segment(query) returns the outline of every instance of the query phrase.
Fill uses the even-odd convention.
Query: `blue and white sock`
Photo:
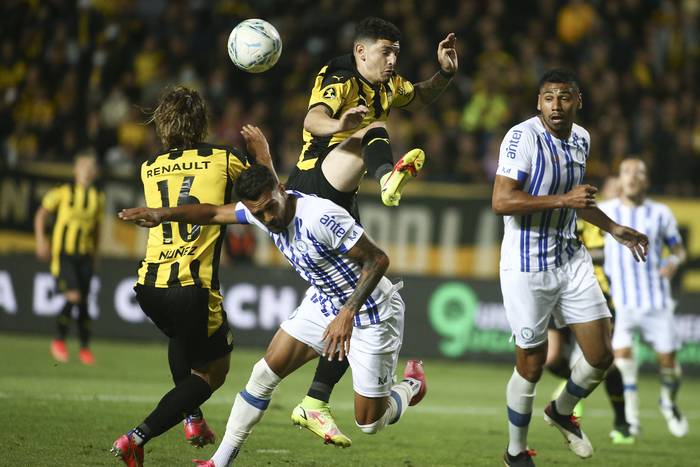
[[[565,388],[559,395],[556,400],[556,412],[562,415],[571,415],[576,404],[582,399],[588,396],[604,379],[607,369],[599,369],[589,364],[582,355],[576,362],[572,368],[571,376],[568,380]]]
[[[675,404],[676,396],[680,386],[681,382],[682,373],[680,365],[676,364],[673,368],[660,368],[661,389],[660,396],[660,401],[661,405],[667,408],[673,407]]]
[[[523,378],[515,368],[507,386],[507,409],[509,425],[509,435],[508,452],[512,457],[527,449],[527,437],[535,394],[536,383],[533,383]]]
[[[624,390],[625,410],[625,414],[627,422],[634,427],[638,427],[640,423],[639,404],[637,386],[638,370],[638,366],[635,360],[630,358],[616,358],[615,363],[622,376]]]
[[[247,439],[253,428],[262,418],[269,404],[273,392],[281,380],[269,367],[263,358],[254,367],[250,378],[244,390],[237,394],[227,423],[225,434],[212,459],[217,467],[227,467],[231,466],[241,447]]]

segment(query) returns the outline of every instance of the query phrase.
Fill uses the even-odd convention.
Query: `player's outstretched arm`
[[[132,222],[140,226],[151,228],[156,226],[164,222],[181,222],[200,225],[217,224],[233,224],[238,223],[235,214],[235,204],[230,204],[219,206],[204,203],[202,204],[192,204],[173,207],[150,208],[146,207],[132,208],[123,209],[118,213],[118,217],[122,220]]]
[[[339,360],[343,360],[349,351],[350,341],[352,333],[354,316],[374,290],[388,268],[389,264],[389,258],[365,233],[357,242],[345,255],[359,263],[362,269],[355,289],[348,299],[335,319],[329,324],[324,333],[325,345],[323,355],[332,360],[336,348],[339,348]]]
[[[584,208],[577,210],[578,215],[584,220],[594,225],[611,234],[615,240],[627,247],[632,253],[636,261],[646,261],[648,242],[647,236],[631,228],[618,224],[611,219],[602,211],[596,206]]]
[[[440,66],[440,70],[428,80],[414,84],[416,98],[404,108],[414,110],[428,105],[436,100],[448,85],[458,69],[458,58],[456,48],[456,37],[454,33],[450,33],[438,44],[437,55],[438,62]]]
[[[276,173],[273,163],[268,142],[262,131],[258,127],[251,125],[244,125],[241,130],[241,134],[245,140],[247,149],[253,156],[258,164],[262,165],[268,168],[279,183],[279,178]]]
[[[492,200],[492,210],[499,215],[513,215],[528,214],[558,208],[572,208],[577,209],[596,205],[594,196],[597,191],[595,187],[588,185],[578,185],[568,192],[560,195],[533,196],[523,190],[522,182],[498,174],[495,178]]]

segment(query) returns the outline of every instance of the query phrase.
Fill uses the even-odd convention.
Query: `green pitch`
[[[4,418],[0,465],[35,466],[122,466],[108,452],[113,440],[142,420],[171,386],[165,345],[98,341],[93,346],[98,365],[84,368],[74,357],[68,364],[54,364],[49,354],[49,337],[0,334],[0,406]],[[372,437],[358,431],[353,421],[351,379],[349,373],[338,386],[331,400],[340,428],[353,439],[353,447],[344,450],[323,444],[317,437],[291,426],[290,411],[305,393],[315,366],[312,362],[281,384],[262,422],[255,429],[236,462],[241,466],[498,466],[507,440],[505,385],[512,369],[510,365],[425,361],[429,390],[424,402],[408,411],[401,422]],[[679,400],[690,421],[690,435],[683,440],[671,437],[656,407],[659,381],[652,375],[644,376],[640,382],[644,434],[634,446],[612,446],[608,438],[612,417],[601,387],[586,402],[582,424],[596,449],[594,457],[583,462],[567,449],[559,432],[543,423],[541,412],[557,381],[546,374],[538,388],[530,434],[530,445],[539,452],[535,459],[539,466],[664,466],[697,465],[700,449],[698,445],[700,426],[700,380],[685,379]],[[262,354],[262,350],[234,350],[228,382],[203,406],[207,420],[220,437],[223,433],[234,394],[242,388],[253,364]],[[146,445],[147,466],[188,466],[192,458],[207,458],[215,450],[212,446],[198,451],[185,443],[180,425]],[[72,358],[78,351],[71,340]]]

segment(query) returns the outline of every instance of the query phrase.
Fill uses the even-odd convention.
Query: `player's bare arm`
[[[253,156],[258,164],[262,165],[268,168],[276,179],[279,180],[272,162],[272,158],[270,152],[269,144],[261,130],[257,127],[252,125],[244,125],[241,130],[241,134],[245,140],[247,149]]]
[[[618,224],[608,217],[605,213],[595,206],[591,206],[583,209],[579,208],[577,212],[581,219],[594,225],[611,234],[615,240],[628,248],[632,253],[636,261],[646,261],[648,242],[647,236],[631,228]]]
[[[551,209],[564,208],[578,209],[595,206],[595,194],[598,189],[590,185],[578,185],[568,192],[560,195],[533,196],[524,191],[522,182],[498,174],[495,178],[492,200],[492,210],[499,215],[509,215],[528,214]]]
[[[34,230],[36,238],[36,254],[37,258],[43,261],[47,261],[50,257],[50,242],[46,233],[47,218],[49,214],[48,210],[42,206],[36,212],[34,220]]]
[[[369,110],[366,106],[362,105],[348,109],[337,119],[332,117],[331,109],[324,105],[316,105],[308,111],[304,121],[304,129],[315,136],[329,136],[339,132],[347,131],[359,127]]]
[[[458,58],[456,50],[456,37],[454,33],[449,33],[446,38],[439,43],[437,52],[437,56],[440,67],[440,71],[427,80],[414,85],[416,97],[405,109],[414,110],[430,104],[435,101],[446,88],[454,75],[458,69]]]
[[[389,264],[389,258],[381,249],[377,247],[367,235],[363,234],[356,244],[347,252],[347,256],[362,265],[361,273],[356,287],[334,320],[329,324],[324,333],[325,345],[323,355],[332,360],[336,348],[340,348],[338,360],[343,360],[349,351],[350,341],[352,333],[354,316],[374,290],[388,268]]]
[[[164,222],[181,222],[198,225],[221,224],[238,224],[235,213],[235,204],[229,204],[221,206],[212,205],[212,204],[203,203],[199,204],[182,205],[175,207],[150,208],[146,207],[130,208],[124,209],[118,213],[118,217],[122,220],[132,222],[142,227],[152,228]]]

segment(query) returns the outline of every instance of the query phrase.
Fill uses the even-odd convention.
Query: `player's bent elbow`
[[[497,215],[502,215],[506,214],[505,209],[504,203],[502,201],[500,197],[493,196],[492,201],[492,211]]]
[[[382,272],[383,273],[387,271],[385,270],[388,270],[390,264],[390,260],[388,256],[382,251],[381,251],[378,256],[376,260],[376,263],[378,267]]]

